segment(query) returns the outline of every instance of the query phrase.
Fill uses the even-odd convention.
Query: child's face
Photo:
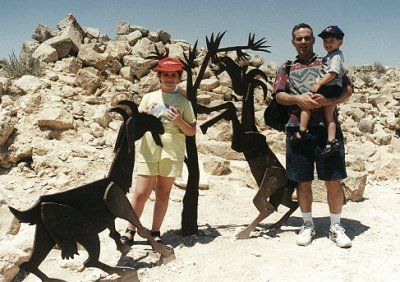
[[[159,77],[161,83],[161,87],[164,92],[171,93],[175,88],[180,81],[180,76],[178,72],[162,72]]]
[[[330,36],[330,37],[323,38],[323,45],[326,51],[329,53],[338,49],[339,49],[343,42],[343,40],[342,39],[338,39],[335,37]]]

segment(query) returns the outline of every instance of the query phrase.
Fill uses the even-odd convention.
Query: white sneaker
[[[352,246],[352,243],[350,239],[345,233],[345,229],[339,224],[335,224],[334,226],[330,228],[329,234],[329,238],[334,242],[336,243],[336,245],[342,248],[348,248]]]
[[[298,233],[296,241],[297,245],[301,246],[305,246],[309,245],[312,241],[313,238],[316,234],[313,225],[312,226],[311,222],[305,221],[299,233]]]

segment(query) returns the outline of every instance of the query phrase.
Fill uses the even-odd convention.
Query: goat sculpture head
[[[130,153],[134,151],[134,142],[141,138],[147,131],[150,131],[157,145],[162,146],[162,143],[159,135],[164,133],[164,129],[162,124],[160,120],[154,116],[144,113],[140,113],[137,106],[134,102],[127,100],[119,101],[116,106],[110,109],[110,112],[114,112],[118,113],[122,116],[124,121],[120,128],[115,146],[113,151],[117,151],[121,146],[125,137],[128,144],[128,149]]]

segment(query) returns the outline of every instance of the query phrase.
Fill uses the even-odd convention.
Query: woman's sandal
[[[130,235],[131,236],[129,239],[129,237],[125,235],[121,236],[121,238],[120,239],[123,245],[131,247],[134,243],[134,236],[136,233],[137,232],[128,228],[125,231],[125,233]]]
[[[300,130],[295,133],[291,138],[291,142],[294,144],[295,144],[310,140],[311,138],[311,134],[310,134],[308,129],[307,129],[304,131]]]
[[[339,143],[337,139],[333,139],[335,140],[329,141],[327,142],[326,146],[321,154],[321,157],[326,158],[327,158],[331,156],[336,152],[338,151],[339,147]]]
[[[154,239],[155,241],[159,243],[164,244],[163,240],[162,242],[160,231],[151,231],[151,235]]]

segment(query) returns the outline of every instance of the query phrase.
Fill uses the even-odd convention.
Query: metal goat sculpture
[[[266,49],[271,46],[265,45],[266,41],[264,38],[256,41],[254,34],[249,34],[247,45],[220,48],[220,44],[225,32],[216,35],[212,34],[210,38],[206,37],[206,53],[194,79],[194,69],[196,65],[197,53],[197,41],[190,49],[188,54],[184,53],[184,60],[181,61],[187,74],[186,96],[191,103],[197,117],[197,113],[206,113],[207,109],[203,106],[197,103],[197,91],[204,76],[206,70],[209,65],[210,61],[214,62],[218,60],[218,53],[234,51],[240,59],[247,56],[242,50],[249,50],[265,52],[270,52]],[[198,234],[197,220],[198,214],[198,198],[199,192],[198,190],[200,175],[198,160],[198,156],[195,136],[191,137],[186,137],[187,158],[185,162],[188,169],[188,180],[185,195],[183,199],[182,222],[182,234],[187,235]],[[168,55],[168,53],[162,54],[156,49],[153,58],[160,59]]]
[[[218,59],[221,67],[221,71],[226,70],[232,79],[233,88],[237,95],[242,96],[242,122],[240,122],[237,115],[235,106],[231,101],[214,107],[203,109],[207,113],[224,109],[222,113],[202,124],[200,127],[203,133],[206,133],[207,129],[221,119],[232,121],[233,134],[232,139],[232,149],[238,152],[242,152],[259,187],[259,189],[253,200],[254,204],[259,211],[258,215],[251,224],[237,235],[237,239],[246,239],[261,221],[277,210],[278,206],[282,204],[288,207],[289,211],[276,223],[268,228],[279,228],[299,206],[297,202],[292,201],[291,196],[296,186],[286,178],[284,168],[267,144],[265,136],[259,133],[255,124],[254,109],[254,91],[257,86],[261,86],[266,97],[267,89],[266,85],[256,77],[260,76],[267,80],[267,76],[258,69],[254,69],[246,73],[246,68],[240,68],[230,57],[223,57]]]
[[[163,259],[174,255],[173,249],[155,241],[150,234],[149,230],[142,226],[137,215],[131,206],[125,195],[128,191],[132,183],[132,175],[134,164],[135,141],[142,137],[146,131],[150,131],[157,144],[162,146],[159,134],[163,134],[164,130],[160,121],[153,116],[138,112],[137,105],[130,101],[122,101],[109,111],[121,114],[124,120],[119,130],[114,150],[115,156],[107,177],[103,179],[63,192],[41,196],[34,206],[27,210],[21,212],[9,206],[12,213],[22,222],[36,225],[34,244],[32,254],[29,260],[20,265],[20,269],[30,272],[45,281],[52,280],[37,268],[56,244],[61,248],[61,258],[73,258],[77,251],[77,242],[87,250],[89,258],[84,262],[84,267],[97,267],[108,273],[115,273],[124,276],[130,268],[112,267],[99,261],[100,245],[98,234],[107,228],[111,231],[109,236],[115,241],[117,248],[121,253],[126,254],[130,248],[123,245],[120,241],[120,235],[115,228],[115,221],[117,217],[128,221],[138,228],[138,234],[148,240],[154,250],[160,253]]]

